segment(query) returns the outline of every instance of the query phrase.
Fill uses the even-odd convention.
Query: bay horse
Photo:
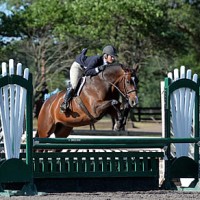
[[[36,137],[40,137],[44,138],[49,136],[54,133],[56,137],[68,137],[74,126],[75,127],[93,124],[102,118],[106,114],[113,110],[115,111],[118,123],[123,123],[123,117],[120,111],[120,103],[118,100],[119,94],[128,100],[130,106],[132,107],[136,105],[138,100],[136,88],[134,82],[131,77],[133,73],[128,68],[124,68],[122,64],[109,64],[102,72],[97,75],[92,77],[88,76],[86,78],[85,84],[81,91],[79,96],[74,97],[70,102],[70,108],[64,114],[60,110],[60,106],[63,101],[64,97],[66,91],[62,91],[52,96],[46,100],[41,109],[38,118],[38,124]]]

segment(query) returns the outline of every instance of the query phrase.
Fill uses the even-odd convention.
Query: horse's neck
[[[110,92],[111,91],[110,89],[123,74],[122,69],[120,66],[108,66],[108,68],[104,71],[95,76],[86,78],[86,82],[83,88],[86,92],[86,94],[88,90],[93,91],[97,91],[98,89],[98,92],[102,92],[106,94]]]
[[[103,74],[105,73],[101,73],[96,76],[86,78],[86,82],[84,86],[82,91],[84,94],[88,94],[88,92],[94,92],[96,96],[96,93],[102,93],[104,97],[105,96],[109,93],[110,93],[112,85],[113,84],[115,83],[115,79],[117,79],[113,77],[113,73],[109,73]]]
[[[100,78],[104,81],[111,82],[113,83],[121,77],[123,73],[122,72],[122,68],[119,66],[118,65],[116,66],[112,65],[114,66],[108,66],[106,69],[106,70],[99,74]]]

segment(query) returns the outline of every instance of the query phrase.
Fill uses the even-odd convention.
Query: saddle
[[[86,76],[83,76],[79,81],[74,93],[75,93],[74,98],[75,96],[74,100],[75,100],[77,104],[79,104],[82,110],[88,115],[91,120],[91,121],[90,125],[93,126],[94,126],[94,123],[98,120],[94,119],[96,118],[92,116],[84,104],[80,97],[80,94],[82,90],[84,85],[85,85],[86,81]]]
[[[55,90],[49,93],[44,95],[44,101],[45,101],[51,97],[52,95],[56,94],[60,91],[57,87]]]
[[[79,81],[77,86],[75,90],[75,96],[79,96],[81,92],[86,81],[86,76],[82,77]]]

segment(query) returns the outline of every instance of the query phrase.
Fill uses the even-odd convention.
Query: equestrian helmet
[[[115,48],[116,47],[111,46],[113,45],[107,45],[109,46],[105,46],[103,50],[103,54],[107,54],[115,57],[116,55],[117,57],[117,52]]]

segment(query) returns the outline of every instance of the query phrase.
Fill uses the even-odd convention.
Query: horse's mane
[[[130,69],[130,68],[120,63],[111,63],[113,64],[109,64],[107,65],[105,70],[111,70],[116,69],[117,70],[122,69],[125,73],[128,72],[126,73],[131,72],[131,73],[135,72],[134,69]]]
[[[139,80],[136,74],[137,74],[137,69],[134,69],[124,65],[120,63],[112,63],[114,64],[109,64],[102,73],[103,77],[104,76],[107,74],[115,74],[119,72],[119,70],[124,73],[129,73],[132,75],[130,76],[136,78],[134,79],[136,84],[138,84]]]
[[[102,72],[97,75],[92,77],[93,80],[100,78],[101,79],[108,79],[109,81],[113,80],[122,75],[125,73],[131,73],[131,77],[136,77],[136,72],[135,70],[125,66],[123,64],[119,63],[115,63],[117,62],[110,64],[106,65],[106,68]]]

